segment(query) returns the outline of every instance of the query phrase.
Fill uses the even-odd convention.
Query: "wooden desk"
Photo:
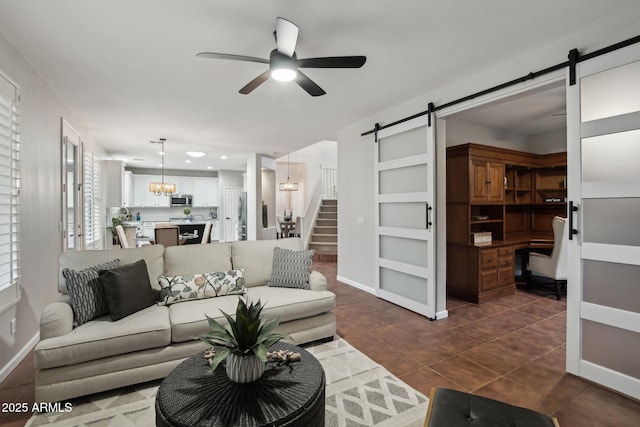
[[[553,241],[537,239],[522,239],[507,241],[498,241],[486,246],[472,246],[460,244],[447,244],[447,295],[476,303],[480,303],[515,293],[515,274],[517,270],[516,259],[516,251],[523,251],[528,255],[529,251],[544,250],[548,251],[553,248]],[[526,260],[522,260],[521,268],[526,267]]]

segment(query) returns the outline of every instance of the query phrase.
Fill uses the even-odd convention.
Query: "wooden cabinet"
[[[515,292],[514,245],[534,239],[553,239],[551,221],[554,215],[566,216],[566,153],[540,155],[475,144],[467,144],[447,148],[447,290],[449,295],[478,303]],[[472,233],[491,232],[492,242],[489,246],[473,246]]]
[[[505,199],[505,204],[531,204],[533,199],[532,195],[533,191],[533,171],[532,167],[512,165],[505,165],[505,179],[504,183]]]
[[[449,295],[464,299],[476,303],[480,303],[503,296],[515,293],[514,260],[514,249],[512,245],[494,245],[487,247],[477,247],[453,244],[447,246],[447,291]]]
[[[503,163],[483,161],[470,158],[470,172],[469,176],[470,182],[470,190],[469,201],[472,203],[479,203],[502,202],[504,199],[504,185],[505,167]]]

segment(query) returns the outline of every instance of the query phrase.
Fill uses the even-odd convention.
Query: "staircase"
[[[309,245],[309,249],[314,249],[316,253],[315,259],[325,261],[337,261],[337,199],[323,199],[315,224]]]

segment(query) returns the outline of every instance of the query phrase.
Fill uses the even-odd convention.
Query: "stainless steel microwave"
[[[171,196],[171,201],[170,203],[172,207],[191,207],[193,202],[193,197],[192,195],[182,194],[175,194]]]

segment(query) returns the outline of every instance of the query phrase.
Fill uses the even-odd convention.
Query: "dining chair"
[[[121,248],[130,248],[126,234],[124,229],[123,226],[119,224],[115,228],[119,243]]]
[[[280,216],[276,215],[276,235],[277,239],[283,238],[285,237],[284,232],[285,234],[285,226],[281,221],[281,220]]]
[[[529,262],[527,266],[527,283],[530,284],[532,275],[544,277],[554,280],[555,289],[557,300],[561,300],[560,291],[561,285],[567,286],[567,243],[568,237],[566,229],[567,225],[567,219],[555,215],[552,221],[552,227],[554,235],[554,246],[550,255],[546,255],[534,252],[529,253]]]
[[[207,222],[204,229],[202,236],[201,244],[204,244],[209,243],[211,230],[212,225],[211,222]]]
[[[302,221],[300,216],[297,216],[295,222],[295,224],[293,228],[292,237],[300,237],[301,235],[301,226]]]
[[[164,227],[155,229],[155,240],[156,244],[161,244],[166,247],[171,246],[177,246],[180,244],[179,231],[179,226],[173,226],[171,227]]]

